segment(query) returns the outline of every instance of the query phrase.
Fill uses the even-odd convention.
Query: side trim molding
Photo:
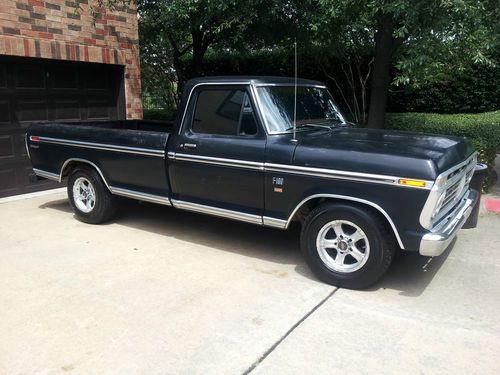
[[[88,148],[108,151],[126,153],[137,154],[164,158],[165,154],[165,150],[159,150],[117,145],[96,143],[63,139],[54,138],[48,137],[43,137],[31,136],[30,139],[31,142],[35,142],[53,144],[57,144],[67,146],[73,146],[83,148]]]
[[[237,168],[257,170],[267,172],[274,172],[316,177],[372,183],[385,184],[402,188],[408,188],[428,190],[433,186],[434,181],[425,181],[425,187],[398,184],[400,179],[405,179],[406,177],[393,176],[356,172],[320,168],[299,166],[282,164],[266,163],[252,161],[231,159],[171,152],[167,152],[168,159],[190,162],[224,166]]]
[[[264,216],[262,217],[263,225],[276,228],[282,229],[286,229],[287,223],[287,221],[285,220],[275,218],[271,217]]]
[[[198,212],[211,215],[242,221],[259,225],[263,225],[262,217],[258,215],[249,214],[236,211],[219,208],[218,207],[208,206],[190,202],[172,199],[171,201],[173,206],[176,208],[181,209]]]
[[[221,158],[204,156],[176,153],[172,155],[168,153],[169,160],[170,159],[208,164],[226,166],[247,169],[257,170],[264,171],[264,163],[232,159]]]
[[[161,196],[145,193],[140,192],[111,186],[109,188],[112,194],[118,195],[140,200],[164,205],[171,206],[171,203],[169,198]]]
[[[388,221],[393,231],[399,245],[401,249],[405,249],[405,248],[398,231],[393,221],[386,211],[378,205],[370,201],[354,197],[341,195],[331,194],[315,194],[304,199],[300,202],[292,212],[288,219],[286,223],[285,229],[287,229],[293,217],[298,210],[303,204],[312,199],[317,198],[333,198],[345,200],[353,201],[365,204],[371,206],[384,215],[384,216]]]
[[[65,161],[60,171],[60,173],[58,177],[59,178],[59,182],[62,182],[64,175],[64,173],[65,169],[70,162],[78,162],[90,165],[91,166],[96,169],[99,174],[107,187],[111,192],[110,187],[105,178],[103,174],[98,166],[92,162],[88,160],[79,158],[70,158]]]
[[[60,182],[59,175],[46,171],[34,168],[33,169],[34,173],[38,176],[44,178],[55,181]]]

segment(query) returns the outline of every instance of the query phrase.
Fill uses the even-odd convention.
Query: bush
[[[495,164],[496,153],[500,150],[500,111],[476,114],[452,114],[448,115],[442,114],[418,113],[391,113],[386,115],[386,128],[398,130],[423,132],[427,133],[448,135],[464,137],[468,138],[479,153],[478,158],[479,161],[488,165],[489,172],[489,176],[482,187],[487,190],[493,182],[493,171]]]
[[[146,120],[162,120],[166,121],[170,120],[174,120],[176,114],[176,110],[173,108],[160,108],[148,109],[144,108],[143,111],[143,118]]]

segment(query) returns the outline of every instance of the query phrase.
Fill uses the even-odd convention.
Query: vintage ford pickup
[[[349,288],[363,288],[377,281],[389,267],[396,250],[418,251],[425,256],[438,256],[446,249],[466,220],[479,195],[468,186],[476,164],[476,154],[466,139],[414,133],[375,130],[352,127],[347,123],[324,85],[317,81],[298,80],[296,95],[294,79],[278,77],[211,77],[192,80],[187,83],[175,122],[121,121],[64,124],[58,123],[33,124],[28,130],[26,141],[34,171],[38,176],[59,181],[67,180],[69,200],[77,218],[87,223],[97,224],[112,218],[116,208],[117,195],[286,230],[294,220],[301,223],[301,248],[309,265],[318,278],[328,283]]]

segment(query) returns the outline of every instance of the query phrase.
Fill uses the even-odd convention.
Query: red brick
[[[45,39],[54,39],[54,34],[46,32],[39,32],[38,34],[40,38]]]
[[[87,44],[91,44],[95,45],[96,44],[96,40],[91,38],[83,38],[83,42]]]
[[[44,1],[38,0],[28,0],[28,4],[33,6],[37,6],[44,7]]]
[[[102,35],[106,35],[106,31],[103,29],[96,29],[96,34]]]
[[[29,40],[27,39],[22,40],[24,41],[24,50],[25,56],[29,57],[30,55]]]

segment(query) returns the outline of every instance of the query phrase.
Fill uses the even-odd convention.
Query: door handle
[[[183,149],[194,149],[198,146],[196,144],[192,143],[184,143],[182,146]]]

